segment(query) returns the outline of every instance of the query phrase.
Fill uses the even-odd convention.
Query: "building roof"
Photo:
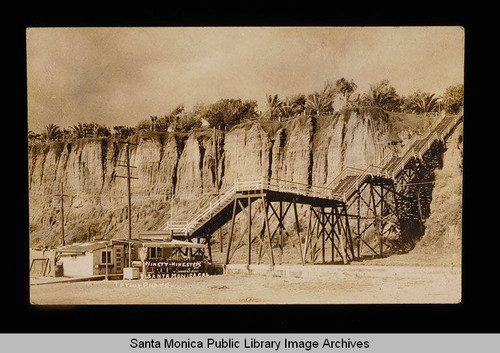
[[[177,247],[198,248],[203,248],[207,246],[206,244],[196,243],[178,240],[175,239],[167,241],[160,238],[161,239],[112,239],[111,242],[129,243],[140,244],[147,247],[156,247],[173,248]]]
[[[144,231],[139,233],[138,236],[140,240],[158,240],[169,241],[173,239],[171,232],[164,231],[160,231],[156,230],[158,231]]]
[[[196,243],[178,240],[173,240],[167,241],[160,239],[111,239],[109,240],[103,240],[81,243],[74,243],[70,245],[57,247],[56,251],[67,253],[81,253],[90,252],[104,248],[108,245],[111,246],[114,244],[121,243],[129,244],[127,243],[139,244],[146,247],[156,247],[173,248],[177,247],[196,248],[203,248],[207,246],[204,244]]]
[[[107,246],[105,245],[110,245],[109,241],[107,240],[100,240],[102,241],[97,241],[81,243],[74,243],[69,245],[63,246],[56,248],[57,251],[68,252],[90,252],[99,249],[105,248]]]

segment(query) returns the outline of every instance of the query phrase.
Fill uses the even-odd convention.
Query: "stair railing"
[[[187,232],[191,232],[197,226],[199,222],[207,216],[211,217],[214,210],[223,203],[234,196],[236,189],[234,185],[226,191],[226,192],[215,199],[216,200],[211,201],[209,206],[202,212],[197,215],[192,219],[188,222],[187,227]]]
[[[342,194],[342,199],[345,203],[349,197],[361,186],[368,176],[377,176],[387,178],[390,176],[383,170],[383,167],[378,166],[374,165],[370,165],[365,169],[358,176],[354,181],[354,182],[350,184]]]
[[[171,230],[181,232],[187,234],[191,231],[192,226],[199,217],[199,214],[193,218],[187,221],[169,221],[164,224],[164,226],[160,229],[169,231]],[[218,202],[216,201],[223,198],[234,191],[234,185],[233,185],[227,189],[221,194],[217,196],[215,201],[211,199],[206,210],[201,213],[204,213],[208,210],[209,214],[217,206]]]
[[[440,135],[439,137],[441,141],[445,141],[443,140],[448,136],[452,129],[456,126],[458,122],[463,116],[463,107],[461,113],[454,116],[453,117],[450,123],[446,128],[445,132]]]
[[[382,166],[380,167],[385,167],[394,156],[394,153],[387,153],[377,165]]]
[[[319,197],[324,195],[328,193],[331,189],[327,187],[323,186],[319,186],[303,183],[291,181],[275,178],[266,177],[262,177],[263,187],[270,190],[281,192],[289,192],[305,196]]]
[[[307,196],[316,196],[322,194],[324,190],[331,190],[326,187],[314,186],[308,184],[283,180],[274,178],[263,177],[251,178],[239,178],[235,180],[233,186],[227,190],[221,195],[210,201],[207,208],[188,221],[180,221],[170,222],[166,225],[166,229],[182,232],[186,234],[192,233],[201,222],[217,213],[219,207],[226,204],[232,198],[237,191],[262,190],[267,189],[282,192],[290,192]]]

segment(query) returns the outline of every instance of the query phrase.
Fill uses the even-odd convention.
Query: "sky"
[[[266,94],[277,94],[281,97],[302,93],[307,94],[321,90],[327,80],[334,81],[342,77],[353,80],[358,86],[358,93],[365,93],[372,84],[387,79],[401,96],[420,90],[441,95],[448,86],[463,83],[465,33],[462,27],[184,27],[76,28],[28,28],[26,32],[28,119],[28,128],[39,133],[49,122],[67,128],[79,122],[95,122],[109,126],[122,125],[134,126],[140,121],[154,115],[161,116],[183,103],[188,111],[197,103],[211,104],[222,98],[237,98],[257,101],[263,111]]]

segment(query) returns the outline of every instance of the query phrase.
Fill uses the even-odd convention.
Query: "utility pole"
[[[174,202],[174,186],[172,185],[170,189],[170,240],[173,240],[174,238],[174,231],[172,227],[173,223]]]
[[[174,190],[172,185],[171,189],[170,202],[170,223],[172,226],[173,222],[173,214],[174,196]]]
[[[220,192],[219,177],[218,168],[219,164],[218,155],[219,146],[215,125],[214,127],[214,156],[215,162],[214,160],[215,170],[215,176],[217,192],[217,196],[219,196]],[[218,231],[219,235],[220,250],[221,254],[224,251],[223,246],[223,239],[222,224]]]
[[[61,212],[61,226],[62,242],[62,246],[65,246],[65,230],[64,225],[65,221],[64,214],[64,197],[69,195],[64,194],[63,182],[61,181],[60,185],[61,189],[61,193],[60,194],[56,194],[53,196],[57,196],[60,197],[61,203],[60,202]]]
[[[132,177],[130,172],[130,168],[136,168],[136,166],[130,166],[130,145],[137,145],[137,144],[126,141],[124,142],[120,142],[118,143],[125,144],[126,148],[126,157],[125,164],[118,164],[118,166],[126,167],[127,175],[125,176],[121,176],[117,175],[117,177],[122,178],[126,178],[127,180],[128,203],[128,234],[127,239],[130,240],[132,231],[131,216],[131,179],[139,179],[136,177]],[[123,163],[121,160],[119,163]]]

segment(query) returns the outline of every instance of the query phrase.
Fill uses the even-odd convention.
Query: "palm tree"
[[[93,137],[96,135],[97,129],[98,127],[96,123],[92,122],[90,123],[84,123],[83,125],[85,137]]]
[[[398,109],[399,103],[399,97],[396,92],[395,88],[390,85],[388,80],[383,80],[379,82],[370,86],[370,89],[367,94],[363,94],[361,101],[361,104],[369,106],[379,107],[383,109],[388,110]]]
[[[40,139],[40,134],[38,134],[31,130],[28,130],[28,139],[31,140],[36,139]]]
[[[280,122],[281,120],[281,116],[280,111],[282,104],[277,94],[273,95],[275,96],[265,94],[266,95],[267,115],[269,119],[274,119],[272,118],[277,117]]]
[[[342,77],[342,78],[337,80],[335,84],[335,89],[342,94],[344,101],[344,107],[347,107],[349,98],[351,94],[352,94],[356,91],[357,87],[355,83],[352,79],[349,81],[346,79]]]
[[[440,97],[436,97],[435,94],[425,93],[415,94],[415,97],[411,100],[410,105],[416,112],[426,114],[437,110],[440,101]]]
[[[295,117],[295,111],[296,107],[295,106],[291,101],[287,99],[281,104],[280,111],[280,116],[287,119],[292,118],[294,115]]]
[[[322,95],[318,93],[314,93],[308,97],[306,103],[306,107],[312,115],[321,115],[334,109],[332,107],[333,100],[328,96]]]
[[[45,127],[45,130],[42,135],[45,139],[50,140],[57,140],[62,136],[62,132],[60,129],[60,127],[51,123]]]
[[[393,105],[397,102],[397,96],[391,92],[373,89],[371,89],[369,93],[364,95],[363,101],[365,105],[379,107],[383,109],[387,109]]]
[[[304,115],[306,110],[306,102],[307,100],[306,95],[302,94],[298,94],[296,95],[290,96],[287,100],[291,105],[293,108],[293,116],[302,115]]]
[[[72,126],[71,128],[75,137],[80,138],[84,138],[85,136],[85,130],[84,125],[80,122],[76,123],[78,124]]]
[[[95,132],[96,136],[101,137],[107,137],[111,136],[111,132],[109,128],[103,125],[101,125],[97,124]]]
[[[156,116],[150,116],[151,122],[151,129],[152,131],[156,131],[156,126],[158,121],[158,117]]]

